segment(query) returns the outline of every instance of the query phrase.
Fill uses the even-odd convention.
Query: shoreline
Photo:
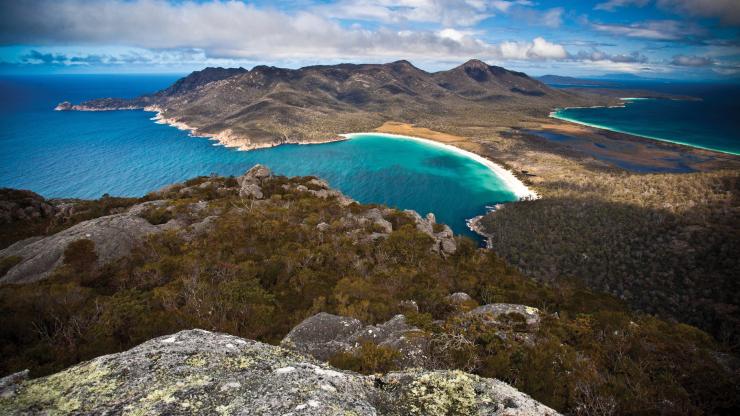
[[[596,106],[594,107],[570,107],[562,108],[551,111],[548,117],[554,119],[601,130],[633,136],[642,139],[644,139],[688,147],[692,149],[696,149],[735,156],[740,156],[740,152],[734,152],[726,150],[721,150],[704,146],[651,136],[643,134],[635,133],[622,130],[593,123],[590,123],[572,119],[557,115],[557,111],[573,108],[612,108],[614,107],[600,106]]]
[[[453,145],[443,143],[429,139],[417,137],[387,133],[371,132],[357,132],[353,133],[342,134],[341,136],[351,139],[353,136],[364,135],[378,135],[396,139],[400,139],[416,141],[429,145],[447,150],[469,158],[481,164],[486,167],[502,180],[507,189],[511,191],[516,196],[518,201],[540,199],[539,194],[525,185],[520,179],[515,176],[513,172],[494,162],[478,154],[465,150]]]
[[[238,151],[247,151],[274,147],[284,144],[299,144],[304,145],[329,143],[337,141],[350,140],[355,136],[362,135],[379,135],[395,139],[416,141],[426,145],[443,149],[466,157],[479,163],[490,170],[498,178],[503,182],[505,187],[515,195],[517,201],[535,200],[540,198],[539,194],[525,185],[512,171],[476,153],[461,148],[457,146],[430,139],[412,136],[388,133],[374,132],[360,132],[339,134],[337,139],[308,142],[301,142],[267,143],[263,145],[245,146],[234,141],[241,140],[232,134],[230,129],[218,134],[209,134],[199,133],[197,129],[175,119],[163,117],[161,109],[155,106],[149,106],[142,110],[149,112],[154,112],[155,116],[149,119],[156,123],[170,126],[188,132],[191,137],[204,138],[215,141],[217,145],[234,148]],[[482,238],[487,248],[492,248],[491,236],[485,233],[478,223],[487,213],[465,220],[468,229]]]
[[[388,133],[372,132],[360,132],[339,134],[338,138],[334,139],[298,142],[268,143],[261,145],[246,145],[234,142],[243,140],[236,136],[228,129],[218,134],[200,133],[197,129],[175,119],[163,117],[161,108],[154,106],[147,106],[143,111],[156,113],[150,120],[158,124],[165,124],[187,132],[193,137],[205,138],[214,141],[219,145],[231,148],[235,148],[240,151],[245,151],[276,147],[283,144],[295,144],[304,145],[328,143],[350,139],[356,135],[380,135],[397,139],[413,140],[450,151],[466,157],[475,161],[486,167],[502,180],[507,189],[514,193],[518,201],[540,199],[539,194],[525,185],[512,171],[480,155],[453,145],[426,138]]]
[[[253,143],[242,137],[234,134],[230,128],[216,134],[206,133],[199,132],[197,128],[188,125],[173,118],[167,118],[162,115],[162,110],[156,106],[148,106],[143,108],[143,111],[155,113],[155,116],[149,119],[156,123],[171,126],[183,131],[187,131],[191,137],[200,138],[204,138],[215,142],[214,146],[223,146],[229,148],[233,148],[239,151],[246,151],[264,149],[270,148],[286,144],[296,144],[300,145],[321,144],[345,140],[341,138],[322,140],[304,141],[302,142],[294,141],[257,143]]]

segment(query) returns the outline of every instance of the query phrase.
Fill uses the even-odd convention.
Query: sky
[[[626,73],[649,78],[738,81],[740,77],[740,0],[579,0],[561,1],[539,0],[321,0],[254,1],[216,0],[187,1],[159,0],[0,0],[0,73],[184,73],[210,66],[250,68],[262,64],[294,68],[314,64],[355,63],[381,63],[404,59],[427,71],[446,70],[473,58],[533,75],[551,74],[584,77]]]

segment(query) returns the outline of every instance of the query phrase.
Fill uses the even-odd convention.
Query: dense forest
[[[137,200],[105,197],[97,201],[76,202],[80,208],[63,221],[35,217],[27,220],[37,233],[53,233],[85,218],[119,212],[134,204],[156,200],[141,215],[152,224],[201,224],[204,218],[213,218],[206,233],[189,233],[176,228],[150,236],[126,257],[100,266],[94,241],[81,239],[66,246],[63,263],[50,277],[34,283],[0,285],[0,358],[0,375],[28,368],[37,377],[102,354],[125,350],[150,338],[188,328],[201,328],[277,344],[301,320],[321,311],[358,318],[365,323],[378,323],[402,312],[432,340],[434,361],[439,368],[456,368],[503,380],[550,406],[570,414],[713,414],[734,411],[739,396],[735,358],[700,329],[632,312],[618,298],[590,291],[575,279],[563,279],[543,284],[529,278],[490,251],[479,249],[472,240],[456,237],[454,255],[433,249],[434,239],[419,229],[412,214],[344,201],[321,191],[321,183],[311,178],[274,177],[261,183],[259,199],[240,196],[235,178],[200,177]],[[462,323],[459,312],[479,305],[499,302],[522,304],[539,308],[543,318],[533,337],[520,337],[521,323],[514,315],[508,328]],[[367,345],[354,355],[333,357],[332,365],[367,373],[394,370],[394,351]],[[375,208],[393,228],[384,233],[378,222],[358,220]],[[24,237],[4,225],[3,246]],[[467,292],[473,299],[465,304],[452,304],[449,294]],[[3,274],[21,259],[2,258]],[[508,253],[503,253],[523,270],[531,269]],[[407,308],[409,299],[415,301],[419,308]]]
[[[637,175],[624,173],[591,172],[587,175],[574,175],[558,183],[548,183],[545,188],[546,198],[505,207],[487,216],[483,222],[497,253],[526,274],[544,281],[577,277],[592,289],[609,293],[624,299],[630,306],[646,312],[676,319],[701,327],[735,349],[740,345],[740,288],[736,273],[740,268],[740,214],[738,197],[740,182],[736,171],[720,171],[711,173]]]

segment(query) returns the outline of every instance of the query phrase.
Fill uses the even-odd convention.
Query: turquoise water
[[[186,132],[150,121],[153,113],[140,111],[88,112],[57,112],[51,110],[61,100],[77,102],[83,99],[104,96],[132,96],[166,87],[178,76],[78,76],[0,78],[0,186],[29,189],[48,197],[98,198],[104,193],[119,196],[139,196],[168,184],[200,175],[239,175],[256,163],[265,164],[277,173],[287,175],[314,175],[324,178],[334,187],[363,203],[380,203],[404,209],[413,209],[421,213],[434,212],[439,221],[449,224],[455,232],[471,235],[464,220],[485,212],[488,205],[515,200],[514,196],[492,172],[482,165],[464,156],[414,141],[393,139],[377,135],[365,135],[346,141],[315,145],[288,145],[245,152],[214,145],[213,141],[188,136]]]
[[[689,84],[657,82],[622,82],[616,87],[625,89],[632,88],[659,91],[695,97],[702,100],[678,100],[654,99],[629,101],[625,107],[609,108],[575,108],[559,110],[552,115],[557,118],[620,132],[643,136],[648,138],[676,143],[733,154],[740,155],[740,85],[705,84],[695,83]]]

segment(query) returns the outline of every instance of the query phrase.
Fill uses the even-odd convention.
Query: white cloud
[[[677,55],[672,58],[671,64],[679,66],[698,67],[709,66],[714,64],[714,60],[710,57],[687,55]]]
[[[336,18],[361,20],[380,21],[387,23],[416,22],[426,22],[437,23],[447,26],[471,26],[493,15],[494,11],[504,11],[517,2],[509,1],[502,1],[490,2],[482,0],[341,0],[337,2],[317,7],[314,10],[322,14]]]
[[[470,31],[462,31],[451,28],[447,28],[437,32],[439,37],[452,40],[458,42],[462,42],[466,40],[466,38],[474,36],[474,32]]]
[[[500,56],[504,59],[516,59],[520,60],[535,59],[562,59],[566,58],[568,54],[563,46],[558,44],[548,42],[542,36],[534,39],[531,43],[527,42],[504,42],[499,45]]]
[[[571,56],[572,59],[580,61],[608,61],[616,63],[647,63],[648,59],[645,55],[635,51],[628,54],[611,54],[597,49],[593,49],[589,51],[580,51],[576,54]]]
[[[649,67],[642,64],[622,62],[614,62],[607,60],[597,61],[589,62],[589,65],[602,71],[611,72],[635,73],[656,72],[668,72],[656,66],[651,66]]]
[[[599,31],[609,33],[615,35],[656,40],[679,40],[691,36],[701,35],[703,31],[695,26],[672,20],[657,20],[655,21],[650,21],[634,23],[628,25],[612,24],[592,23],[591,27]]]
[[[609,0],[602,3],[597,4],[594,8],[596,10],[613,11],[618,8],[630,6],[645,7],[651,0]]]
[[[413,59],[461,60],[476,57],[487,59],[560,59],[568,56],[563,46],[538,38],[530,42],[507,42],[499,45],[485,42],[477,38],[475,32],[450,27],[439,32],[390,29],[386,27],[371,30],[359,26],[345,27],[330,19],[312,12],[287,13],[275,10],[260,9],[238,1],[187,2],[175,3],[159,0],[111,0],[100,2],[90,2],[82,0],[40,0],[32,7],[26,2],[4,3],[0,19],[0,44],[68,45],[116,45],[153,50],[196,49],[203,52],[206,59],[233,59],[270,61],[289,60],[303,60],[326,61],[334,59],[360,60]],[[473,7],[482,7],[482,2],[470,0],[463,2]]]

